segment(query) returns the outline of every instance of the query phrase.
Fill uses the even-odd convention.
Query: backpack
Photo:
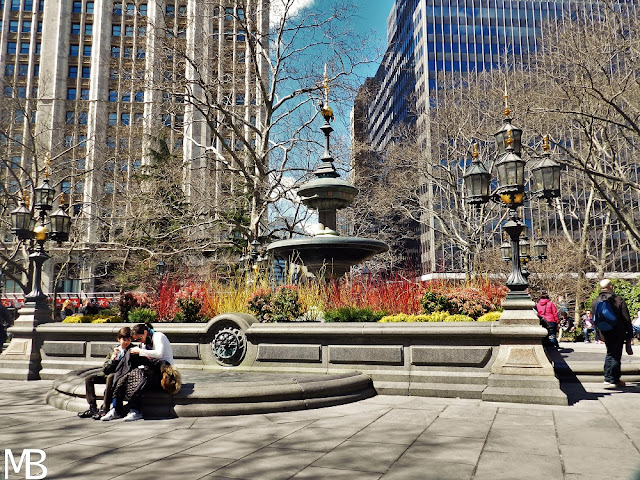
[[[611,331],[617,323],[617,316],[611,304],[606,300],[601,300],[596,303],[594,317],[593,317],[596,328],[603,332]]]

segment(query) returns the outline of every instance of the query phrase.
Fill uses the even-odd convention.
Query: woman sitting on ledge
[[[162,365],[172,365],[174,361],[172,347],[167,337],[163,333],[155,331],[150,323],[135,325],[132,330],[132,340],[140,342],[140,346],[131,348],[119,366],[114,379],[113,407],[101,420],[106,421],[122,418],[123,401],[128,400],[129,413],[125,416],[124,421],[135,421],[143,418],[141,412],[141,398],[143,390],[148,386],[160,386],[161,370]]]

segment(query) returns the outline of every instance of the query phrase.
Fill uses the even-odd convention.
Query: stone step
[[[480,399],[482,392],[486,387],[486,385],[470,384],[436,383],[425,383],[421,382],[411,383],[407,388],[407,384],[403,382],[374,382],[374,387],[379,394],[394,395],[404,395],[449,398],[459,398]]]
[[[492,374],[488,379],[488,386],[493,387],[526,388],[546,388],[551,389],[559,387],[559,383],[558,378],[546,376],[520,375],[510,375]]]
[[[522,388],[506,387],[488,386],[482,393],[481,397],[483,401],[519,403],[541,404],[552,405],[568,405],[568,400],[566,394],[559,389],[531,388]]]
[[[367,374],[376,382],[392,382],[402,380],[408,383],[414,383],[473,384],[486,385],[490,373],[485,371],[452,371],[430,370],[408,370],[402,371],[380,370],[371,371],[367,369]]]

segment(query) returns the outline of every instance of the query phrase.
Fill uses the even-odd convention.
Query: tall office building
[[[374,78],[378,91],[370,97],[367,107],[359,106],[364,118],[355,124],[361,125],[360,137],[367,137],[372,151],[379,152],[388,142],[393,141],[393,132],[405,123],[418,128],[426,150],[430,149],[430,119],[441,88],[446,87],[446,81],[464,75],[471,75],[496,68],[508,58],[509,62],[524,65],[536,54],[544,22],[554,20],[557,25],[577,19],[592,19],[599,9],[597,1],[483,0],[428,0],[398,1],[394,4],[388,23],[389,45],[384,59]],[[421,220],[422,229],[420,243],[422,273],[463,270],[462,257],[451,242],[438,235],[434,216],[426,216]],[[639,268],[637,255],[627,249],[618,256],[621,262],[613,267],[621,270]],[[434,197],[436,189],[426,184],[423,189],[422,201],[429,204],[429,208],[449,202],[441,202]],[[631,15],[637,15],[635,2],[620,2],[619,7]],[[397,112],[399,107],[412,109],[413,115],[402,115]],[[546,233],[560,227],[547,222]],[[409,41],[397,32],[403,32],[410,37]],[[424,156],[430,158],[433,152],[429,151]],[[375,161],[379,161],[379,155],[374,155]]]
[[[94,290],[97,276],[108,275],[109,263],[120,261],[125,254],[114,244],[106,257],[93,256],[94,246],[111,244],[126,227],[126,191],[136,188],[132,178],[150,161],[148,151],[156,138],[163,138],[178,161],[183,189],[191,204],[207,208],[231,187],[215,161],[225,157],[224,148],[240,141],[223,118],[230,113],[251,122],[260,121],[259,92],[254,63],[250,61],[245,20],[251,18],[259,35],[268,36],[269,0],[0,0],[2,16],[0,43],[0,70],[4,75],[4,106],[2,147],[6,156],[28,176],[35,156],[47,151],[52,156],[52,179],[67,195],[63,198],[82,227],[82,236],[70,263],[73,267],[59,286],[62,291]],[[184,100],[185,93],[199,99],[209,94],[209,104],[221,106],[214,113],[202,112]],[[10,168],[3,170],[5,184],[10,192],[17,193],[17,178]],[[50,283],[59,266],[52,261],[45,265]],[[5,226],[4,241],[12,239]],[[203,85],[214,85],[204,93]]]

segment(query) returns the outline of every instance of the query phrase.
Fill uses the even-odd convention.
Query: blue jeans
[[[611,383],[616,383],[620,381],[621,373],[621,360],[623,348],[625,343],[624,334],[621,334],[616,328],[612,331],[608,332],[603,332],[607,352],[606,353],[604,365],[604,381]]]
[[[549,340],[552,346],[558,347],[559,345],[557,338],[557,334],[558,324],[553,322],[548,322],[548,334]]]
[[[590,342],[589,338],[589,334],[592,333],[594,334],[594,341],[596,338],[595,329],[593,328],[585,328],[583,331],[584,337],[584,341],[585,343]]]

